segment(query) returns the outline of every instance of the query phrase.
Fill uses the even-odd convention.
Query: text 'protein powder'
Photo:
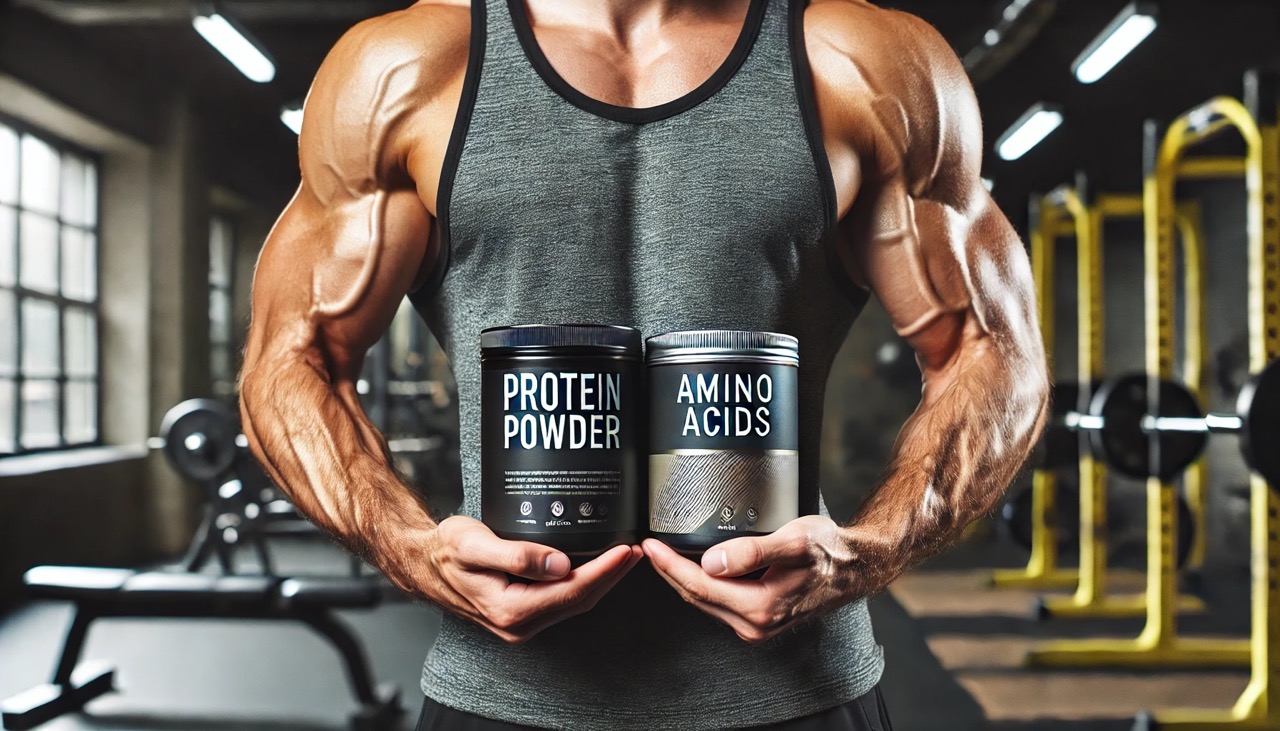
[[[731,537],[768,534],[798,516],[798,340],[790,335],[724,330],[671,332],[648,339],[650,532],[676,549],[694,554]]]
[[[575,555],[597,555],[613,545],[637,543],[643,526],[641,451],[643,422],[641,334],[632,328],[588,325],[528,325],[486,329],[481,333],[481,491],[482,521],[503,539],[536,541]]]

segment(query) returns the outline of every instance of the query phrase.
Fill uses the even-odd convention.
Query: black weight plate
[[[1184,496],[1178,495],[1176,500],[1177,520],[1177,530],[1175,550],[1176,560],[1176,566],[1180,568],[1184,567],[1188,561],[1197,530],[1199,527],[1196,523],[1188,502]]]
[[[1000,510],[1000,523],[1003,527],[1005,532],[1014,543],[1025,550],[1030,550],[1032,544],[1031,527],[1031,518],[1033,498],[1031,488],[1026,488],[1019,491],[1006,501]]]
[[[237,421],[230,409],[220,402],[209,399],[190,399],[175,406],[167,412],[161,424],[160,435],[165,442],[164,453],[173,468],[180,474],[191,479],[203,482],[215,480],[224,474],[234,463],[238,450],[235,439],[239,431]]]
[[[1033,491],[1029,486],[1014,495],[1002,506],[1000,513],[1000,523],[1004,531],[1015,544],[1028,551],[1032,548],[1032,513]],[[1057,515],[1058,550],[1061,554],[1072,555],[1078,552],[1079,513],[1079,494],[1076,486],[1059,482],[1057,486]]]
[[[1240,435],[1241,450],[1250,468],[1267,480],[1273,490],[1280,491],[1280,361],[1275,361],[1249,380],[1238,396],[1237,411],[1242,420],[1242,431]]]
[[[1056,470],[1071,468],[1078,464],[1079,456],[1079,435],[1065,426],[1065,418],[1067,413],[1078,408],[1080,386],[1075,382],[1061,382],[1053,385],[1051,393],[1051,413],[1044,432],[1031,460],[1031,464],[1035,469]]]
[[[1173,479],[1190,465],[1203,451],[1207,442],[1207,432],[1162,432],[1154,437],[1142,429],[1142,421],[1151,411],[1148,398],[1148,377],[1144,374],[1130,374],[1104,384],[1091,400],[1089,414],[1103,418],[1103,429],[1089,432],[1090,447],[1095,456],[1120,474],[1137,479],[1154,476],[1166,481]],[[1161,383],[1158,415],[1170,417],[1198,417],[1202,415],[1195,397],[1184,387],[1177,383],[1165,381]]]
[[[1145,518],[1142,514],[1134,515],[1117,508],[1123,507],[1112,504],[1108,512],[1109,554],[1111,562],[1116,562],[1118,556],[1129,556],[1141,546],[1142,555],[1146,555],[1146,543],[1148,531],[1144,530]],[[1185,497],[1179,494],[1175,499],[1175,508],[1177,516],[1177,533],[1174,547],[1176,566],[1183,569],[1188,561],[1199,526],[1195,520],[1188,502]]]

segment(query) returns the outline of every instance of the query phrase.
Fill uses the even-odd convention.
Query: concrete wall
[[[11,457],[0,462],[0,607],[19,597],[21,572],[35,564],[57,562],[97,565],[133,565],[179,556],[189,541],[198,502],[197,490],[177,477],[159,455],[150,453],[142,446],[155,433],[166,410],[183,399],[210,395],[208,324],[208,233],[211,198],[206,164],[208,152],[198,114],[184,95],[131,88],[126,74],[114,74],[79,49],[66,45],[58,29],[40,26],[29,32],[0,31],[0,112],[101,155],[101,201],[100,280],[104,447],[43,455]],[[248,206],[236,213],[241,234],[236,318],[247,322],[247,295],[254,257],[269,224],[263,213]],[[56,57],[59,74],[30,60]],[[120,89],[113,110],[102,89]]]

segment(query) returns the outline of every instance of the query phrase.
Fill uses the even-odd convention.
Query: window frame
[[[103,342],[102,275],[103,155],[38,126],[0,112],[0,124],[14,131],[19,137],[19,152],[15,174],[18,181],[17,197],[12,204],[0,204],[13,209],[14,280],[12,285],[0,284],[0,291],[10,291],[14,297],[14,347],[15,367],[12,377],[0,377],[0,381],[12,381],[13,413],[9,416],[13,430],[13,451],[0,451],[0,459],[103,446],[104,364]],[[21,152],[21,138],[27,135],[37,138],[61,156],[71,154],[93,165],[95,178],[94,223],[90,226],[68,222],[63,218],[62,201],[64,193],[60,166],[57,212],[52,216],[40,211],[30,212],[54,219],[59,229],[55,260],[58,280],[57,295],[30,289],[22,284],[22,246],[20,237],[22,214],[28,211],[22,200],[23,156]],[[59,320],[58,371],[54,378],[31,378],[25,374],[23,364],[24,333],[22,304],[27,298],[51,303],[57,308]],[[23,386],[27,380],[57,382],[57,421],[58,445],[27,447],[23,445],[25,408],[23,400]],[[64,292],[62,231],[65,226],[91,232],[95,240],[94,261],[92,271],[94,295],[91,302],[68,298]],[[66,328],[66,312],[72,308],[88,311],[93,322],[95,373],[92,378],[69,376],[67,367]],[[94,440],[68,442],[66,413],[67,387],[70,382],[93,384],[95,389],[94,410]]]
[[[208,298],[210,386],[219,398],[234,396],[237,382],[237,333],[235,311],[236,267],[239,223],[232,212],[215,208],[209,214],[209,274],[207,278]],[[225,264],[227,280],[225,284],[216,284],[213,280],[213,250],[214,226],[219,223],[225,227],[227,248]],[[213,319],[213,300],[215,296],[221,297],[225,306],[225,332],[215,334]],[[213,362],[215,350],[222,347],[228,379],[224,381],[216,376]],[[219,390],[219,386],[230,386],[227,394]],[[225,341],[217,340],[225,334]]]

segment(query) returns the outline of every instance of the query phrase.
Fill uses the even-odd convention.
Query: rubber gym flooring
[[[910,731],[1130,729],[1132,712],[1153,705],[1229,706],[1246,682],[1245,671],[1142,674],[1110,671],[1028,673],[1017,665],[1024,650],[1044,638],[1093,635],[1136,636],[1141,620],[1038,622],[1030,616],[1030,593],[985,589],[980,566],[1017,565],[1019,556],[998,545],[960,549],[901,581],[893,590],[872,599],[871,610],[879,641],[886,647],[887,670],[882,684],[896,730]],[[345,720],[354,706],[333,651],[304,628],[287,623],[174,620],[105,620],[93,627],[84,658],[113,661],[124,692],[94,700],[84,714],[67,716],[40,727],[44,731],[79,731],[89,729],[178,729],[296,731],[346,728]],[[389,603],[373,611],[342,613],[364,640],[378,682],[398,683],[406,703],[406,728],[419,707],[418,676],[424,649],[439,620],[434,610],[410,603]],[[69,604],[50,602],[28,605],[0,619],[0,698],[48,680],[70,613]],[[348,566],[335,549],[315,541],[278,541],[275,550],[283,573],[334,573]],[[1190,634],[1244,634],[1248,619],[1243,583],[1234,579],[1215,602],[1244,608],[1184,619],[1181,625]]]

